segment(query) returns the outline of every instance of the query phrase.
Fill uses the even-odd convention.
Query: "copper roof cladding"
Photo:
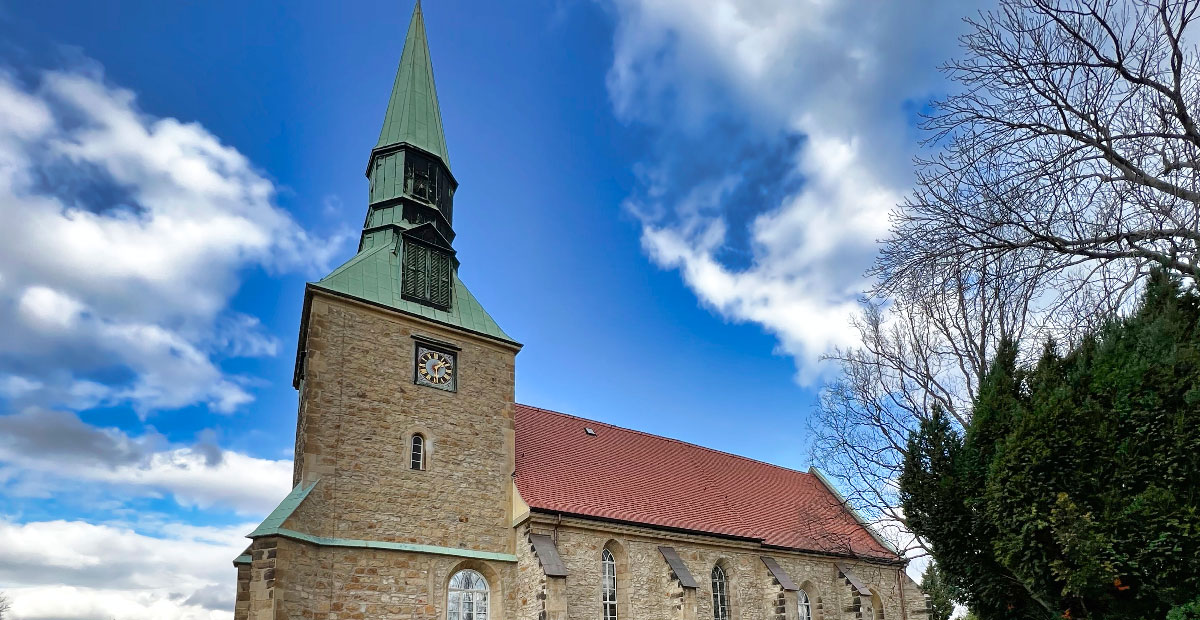
[[[667,438],[519,404],[515,415],[516,445],[516,483],[522,498],[532,509],[754,540],[769,546],[891,561],[901,560],[871,535],[817,476]],[[595,436],[584,432],[589,427],[595,430]]]

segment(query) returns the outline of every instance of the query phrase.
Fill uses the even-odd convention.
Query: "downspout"
[[[904,569],[902,568],[897,570],[896,574],[897,576],[898,589],[900,596],[900,604],[901,620],[908,620],[908,617],[906,609],[906,598],[905,589],[903,583]]]

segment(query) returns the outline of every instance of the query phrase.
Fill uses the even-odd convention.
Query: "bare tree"
[[[1020,277],[1005,256],[977,262],[948,263],[930,271],[927,278],[895,281],[889,295],[865,301],[862,313],[853,321],[862,341],[859,347],[837,350],[826,358],[841,365],[838,377],[824,386],[814,427],[814,460],[838,483],[851,507],[885,534],[898,549],[910,554],[920,550],[921,542],[907,535],[894,483],[902,470],[908,434],[938,406],[964,427],[970,419],[971,404],[991,356],[1003,338],[1023,338],[1043,326],[1029,324],[1036,315],[1029,309],[1039,301],[1039,281]]]
[[[1193,277],[1200,272],[1200,133],[1195,115],[1200,96],[1200,74],[1192,24],[1199,4],[1196,0],[1005,0],[999,10],[968,21],[974,30],[962,39],[967,55],[947,65],[947,71],[964,89],[939,103],[926,124],[931,142],[944,147],[937,156],[918,161],[918,186],[897,214],[894,232],[912,242],[890,244],[879,260],[885,284],[936,257],[1037,253],[1039,268],[1070,297],[1079,294],[1117,308],[1150,265]]]
[[[0,620],[4,620],[10,616],[11,604],[10,600],[7,595],[0,591]]]
[[[894,214],[892,229],[873,271],[877,284],[856,323],[863,344],[828,356],[841,365],[840,375],[823,389],[817,421],[815,460],[835,478],[853,508],[870,520],[904,526],[893,484],[901,468],[907,433],[937,405],[965,426],[983,372],[1001,339],[1038,340],[1053,336],[1064,342],[1127,307],[1150,268],[1163,268],[1195,281],[1200,272],[1200,131],[1195,114],[1200,103],[1200,74],[1193,22],[1200,0],[1002,0],[999,9],[967,20],[972,31],[961,39],[965,54],[945,67],[961,90],[937,104],[924,124],[936,154],[917,160],[917,186]]]

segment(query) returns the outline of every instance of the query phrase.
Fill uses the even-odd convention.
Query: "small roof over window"
[[[550,536],[541,534],[530,534],[529,539],[546,576],[551,577],[566,577],[568,573],[554,542]]]

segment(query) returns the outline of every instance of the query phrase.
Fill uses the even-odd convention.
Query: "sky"
[[[412,7],[411,0],[166,3],[162,2],[0,2],[0,590],[11,596],[16,619],[230,619],[234,592],[232,560],[248,542],[244,537],[289,490],[296,406],[291,380],[304,286],[352,256],[366,206],[365,164],[380,128]],[[456,179],[455,239],[462,279],[506,332],[525,345],[517,360],[517,400],[800,469],[810,466],[810,419],[821,383],[837,370],[819,360],[830,348],[855,344],[849,324],[890,210],[911,186],[920,112],[951,87],[937,67],[952,56],[974,3],[798,0],[531,0],[524,2],[428,1],[424,12],[446,135]]]

